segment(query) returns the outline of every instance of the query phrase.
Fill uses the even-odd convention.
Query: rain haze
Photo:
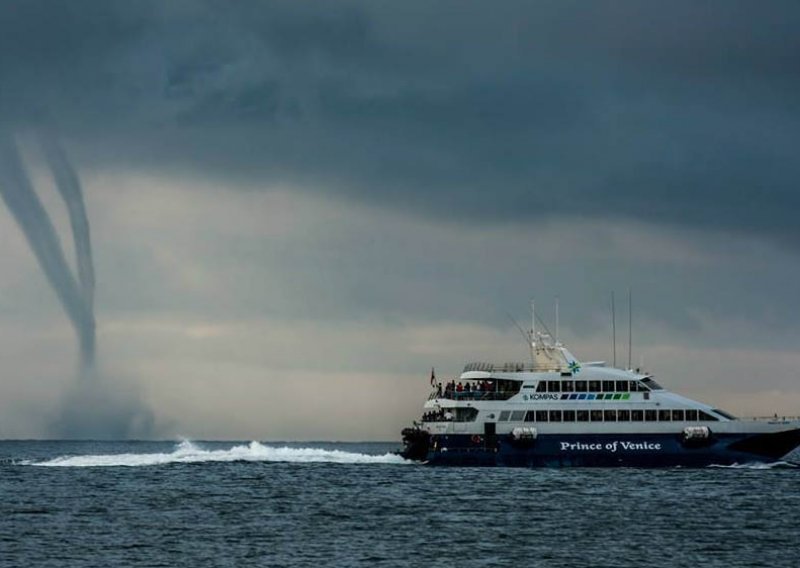
[[[555,297],[560,298],[560,338],[583,360],[611,360],[610,292],[618,292],[617,363],[627,364],[626,291],[633,290],[633,366],[646,368],[667,387],[743,416],[800,413],[799,371],[800,181],[800,6],[795,2],[612,2],[248,2],[6,1],[0,25],[0,438],[169,438],[291,440],[392,440],[421,410],[432,366],[440,379],[454,378],[468,360],[525,360],[526,347],[507,313],[525,321],[531,297],[549,324]]]

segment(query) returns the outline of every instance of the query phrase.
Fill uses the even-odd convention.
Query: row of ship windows
[[[553,422],[626,422],[687,421],[691,422],[704,421],[718,421],[718,418],[701,410],[692,409],[686,410],[657,410],[653,409],[641,410],[571,410],[501,411],[498,421]]]
[[[553,393],[556,392],[649,392],[650,389],[639,381],[634,381],[622,380],[616,381],[606,380],[602,381],[598,380],[579,380],[575,381],[571,380],[556,381],[541,381],[537,384],[536,391],[540,393],[547,392]]]

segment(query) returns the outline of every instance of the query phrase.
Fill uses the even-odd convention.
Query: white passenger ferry
[[[636,466],[640,467],[725,465],[779,460],[800,445],[800,420],[775,417],[767,420],[738,419],[724,411],[666,390],[649,374],[578,361],[561,343],[541,332],[531,344],[532,363],[468,363],[457,380],[434,384],[419,421],[403,431],[403,457],[435,465],[548,466]]]

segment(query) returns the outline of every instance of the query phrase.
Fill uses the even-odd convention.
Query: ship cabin
[[[730,414],[667,391],[650,375],[634,371],[606,367],[603,362],[579,364],[573,360],[566,364],[545,366],[520,363],[471,363],[465,366],[459,378],[436,385],[425,406],[421,422],[475,422],[481,414],[481,420],[524,423],[583,422],[674,422],[697,423],[736,420]]]

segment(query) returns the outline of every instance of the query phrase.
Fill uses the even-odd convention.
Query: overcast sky
[[[634,302],[634,366],[642,364],[670,388],[742,415],[800,414],[800,299],[797,291],[800,278],[800,159],[800,8],[796,2],[770,2],[768,10],[754,2],[360,2],[3,2],[0,23],[0,134],[14,136],[70,260],[74,258],[68,217],[30,131],[44,116],[54,124],[83,183],[95,257],[98,360],[104,384],[136,401],[146,418],[126,436],[261,439],[399,439],[399,429],[420,413],[432,365],[442,379],[457,374],[466,360],[524,360],[526,348],[506,312],[526,321],[531,297],[550,323],[554,296],[560,296],[562,337],[580,359],[611,359],[609,293],[617,290],[620,336],[626,335],[625,292],[632,287]],[[77,346],[74,332],[11,213],[0,206],[0,438],[54,436],[53,425],[76,374]],[[624,338],[617,359],[625,362]]]

